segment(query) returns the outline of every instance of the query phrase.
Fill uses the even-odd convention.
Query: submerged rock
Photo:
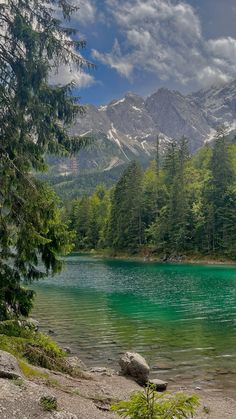
[[[20,369],[16,358],[12,355],[7,352],[3,351],[0,351],[0,378],[4,378],[13,379],[22,378],[22,374]]]
[[[148,382],[149,372],[150,372],[150,368],[145,359],[139,354],[137,353],[127,352],[121,356],[119,362],[119,364],[121,368],[121,372],[123,375],[127,375],[133,377],[139,384],[144,385]]]
[[[67,346],[63,348],[64,352],[68,353],[66,354],[71,354],[72,352],[71,348],[68,346]]]
[[[148,381],[149,386],[150,385],[153,385],[155,387],[156,391],[157,391],[161,392],[166,390],[168,383],[168,382],[157,379],[152,379]]]

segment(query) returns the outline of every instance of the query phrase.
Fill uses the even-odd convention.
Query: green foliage
[[[34,172],[45,170],[46,165],[44,159],[46,153],[69,155],[80,149],[85,143],[87,139],[80,139],[69,134],[69,126],[75,116],[84,111],[78,104],[77,98],[71,94],[73,85],[61,86],[49,85],[48,81],[50,72],[55,72],[60,64],[90,65],[82,57],[77,50],[85,44],[78,40],[78,36],[53,15],[55,4],[59,14],[68,21],[77,7],[67,0],[56,2],[52,0],[41,2],[34,0],[13,0],[0,3],[0,24],[1,28],[0,47],[0,135],[1,139],[0,150],[0,320],[16,316],[27,316],[31,309],[34,295],[33,291],[22,287],[22,281],[28,282],[41,278],[51,272],[52,274],[61,270],[61,263],[57,256],[70,251],[72,235],[68,231],[67,225],[62,223],[57,198],[51,189],[43,183],[35,179]],[[73,40],[69,37],[73,33]]]
[[[25,363],[26,361],[31,363],[31,364],[53,370],[61,371],[72,375],[76,375],[76,371],[66,362],[65,354],[51,338],[41,333],[34,331],[27,326],[23,326],[17,321],[5,321],[0,323],[0,349],[11,353]]]
[[[105,243],[105,237],[106,233],[105,231],[109,213],[110,203],[109,193],[103,185],[99,185],[91,197],[85,197],[72,201],[71,209],[69,215],[71,228],[75,231],[76,235],[76,242],[75,242],[77,250],[82,249],[90,249],[104,247]]]
[[[51,396],[42,396],[40,399],[40,405],[43,409],[45,411],[52,411],[57,409],[57,401],[55,397]]]
[[[209,413],[210,415],[210,408],[206,406],[203,407],[203,412],[208,415]]]
[[[195,155],[191,157],[188,151],[188,141],[184,138],[178,143],[174,141],[168,145],[161,165],[159,159],[153,161],[143,174],[137,163],[131,162],[123,173],[113,189],[108,191],[102,187],[103,193],[106,197],[102,204],[97,192],[90,197],[84,197],[74,201],[70,215],[77,239],[77,249],[109,249],[113,252],[128,253],[142,252],[146,254],[154,252],[165,260],[171,259],[175,260],[180,256],[204,255],[215,259],[220,258],[236,259],[236,164],[235,143],[230,142],[225,136],[224,129],[220,129],[211,147],[207,144]],[[105,212],[99,212],[100,205],[105,205]]]
[[[28,327],[22,327],[20,321],[16,320],[9,320],[5,321],[1,321],[0,324],[0,335],[5,334],[3,335],[10,336],[19,337],[28,338],[32,337],[33,334],[31,329]]]
[[[137,251],[142,244],[143,240],[143,232],[141,216],[141,201],[142,179],[143,174],[140,166],[135,160],[128,165],[116,185],[113,192],[111,200],[111,207],[108,231],[108,243],[111,248],[115,250],[127,250],[132,253]]]
[[[48,374],[44,373],[43,373],[35,368],[34,368],[30,365],[24,361],[22,360],[20,360],[19,363],[20,368],[25,377],[29,378],[29,379],[33,378],[48,379]]]
[[[194,412],[199,403],[197,395],[192,395],[190,396],[183,393],[169,394],[171,393],[158,393],[152,386],[148,386],[144,392],[140,391],[133,394],[128,401],[122,401],[112,405],[111,410],[115,412],[120,416],[124,418],[135,419],[176,419],[189,418],[193,417]]]

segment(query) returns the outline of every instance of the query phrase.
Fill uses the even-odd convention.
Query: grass
[[[34,368],[30,365],[24,361],[20,360],[19,359],[19,364],[20,368],[24,375],[26,377],[30,379],[31,378],[35,378],[48,379],[49,375],[45,373],[43,373],[35,368]]]
[[[17,321],[6,321],[0,322],[0,350],[8,352],[15,356],[20,361],[28,362],[33,365],[70,374],[77,376],[77,372],[66,362],[66,355],[51,338],[41,333],[36,332],[28,327],[23,326]],[[27,370],[25,366],[22,367]]]
[[[11,380],[12,383],[17,386],[22,387],[24,386],[24,381],[20,378],[15,378]]]

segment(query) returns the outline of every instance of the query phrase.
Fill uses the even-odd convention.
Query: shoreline
[[[29,377],[22,377],[17,386],[14,381],[4,378],[0,378],[1,393],[0,408],[0,414],[2,419],[25,417],[28,419],[39,418],[58,419],[56,418],[85,419],[96,419],[100,418],[109,419],[113,419],[118,416],[110,410],[111,404],[119,400],[124,400],[130,397],[130,395],[142,389],[136,382],[129,378],[113,373],[103,371],[97,372],[86,372],[87,376],[73,377],[55,371],[49,370],[39,367],[34,367],[35,376]],[[186,385],[180,382],[174,386],[170,384],[168,391],[173,392],[183,392],[190,395],[195,394],[199,397],[200,404],[193,416],[195,419],[217,419],[221,418],[228,419],[235,419],[236,402],[232,397],[228,396],[218,389],[202,388],[195,389],[190,385]],[[57,407],[56,410],[49,412],[43,411],[39,402],[41,398],[45,396],[50,399],[56,400]]]
[[[135,255],[131,255],[127,253],[124,253],[113,255],[106,252],[94,250],[82,251],[72,251],[68,256],[87,256],[101,259],[102,260],[117,260],[135,262],[152,263],[156,263],[166,265],[166,264],[181,265],[194,265],[225,266],[236,267],[236,260],[228,259],[216,259],[208,257],[204,258],[194,257],[193,255],[188,257],[179,258],[175,258],[164,260],[157,255],[147,256],[139,254]]]

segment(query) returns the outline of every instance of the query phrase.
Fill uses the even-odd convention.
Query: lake
[[[117,366],[118,355],[127,350],[139,352],[147,359],[151,366],[154,375],[181,383],[188,381],[197,385],[225,386],[235,389],[236,381],[236,268],[228,266],[164,264],[114,260],[101,260],[91,257],[77,255],[66,258],[65,269],[60,275],[41,281],[34,285],[37,295],[32,315],[40,321],[41,329],[46,332],[52,328],[55,332],[54,339],[63,346],[68,346],[89,366]]]

